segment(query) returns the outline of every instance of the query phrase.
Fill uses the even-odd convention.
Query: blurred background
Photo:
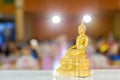
[[[91,69],[115,69],[120,68],[120,13],[120,0],[0,0],[0,69],[3,70],[17,70],[21,69],[26,70],[50,70],[55,69],[59,66],[59,62],[61,58],[65,55],[66,50],[71,46],[75,44],[75,40],[78,35],[78,27],[81,23],[82,19],[84,21],[87,27],[87,29],[86,34],[87,34],[89,38],[89,42],[86,53],[88,57],[90,60],[91,65]]]

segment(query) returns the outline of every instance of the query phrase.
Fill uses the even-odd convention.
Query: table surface
[[[48,70],[1,70],[0,73],[0,80],[120,80],[120,69],[103,69],[101,70],[92,70],[92,76],[84,78],[77,77],[65,76],[56,75],[55,72],[56,71]]]

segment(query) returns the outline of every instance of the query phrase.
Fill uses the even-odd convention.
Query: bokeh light
[[[92,19],[90,15],[84,15],[83,17],[83,21],[87,23],[91,22]]]
[[[56,24],[60,23],[61,19],[59,16],[53,16],[52,18],[52,22]]]

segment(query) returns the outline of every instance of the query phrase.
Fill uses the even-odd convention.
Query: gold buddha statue
[[[82,24],[78,27],[78,31],[79,35],[76,40],[76,44],[68,49],[68,51],[67,51],[65,56],[61,59],[60,63],[60,67],[58,68],[57,68],[56,72],[61,75],[71,76],[75,76],[86,77],[91,75],[91,72],[89,68],[90,64],[88,59],[87,58],[86,52],[86,48],[88,44],[88,37],[85,35],[86,27],[82,21]]]

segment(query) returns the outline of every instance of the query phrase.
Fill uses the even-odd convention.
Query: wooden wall
[[[93,37],[103,36],[107,37],[109,34],[113,32],[113,22],[114,14],[115,12],[120,10],[119,4],[120,4],[119,0],[82,0],[33,0],[25,0],[25,4],[24,9],[25,11],[25,15],[29,15],[29,16],[31,20],[29,24],[30,25],[31,23],[32,27],[32,30],[31,37],[34,37],[38,39],[43,40],[51,39],[55,38],[60,35],[64,35],[63,34],[67,36],[69,40],[75,39],[75,38],[77,35],[77,28],[81,21],[81,16],[86,13],[90,13],[91,14],[93,19],[91,23],[89,24],[87,24],[87,34]],[[60,14],[62,17],[61,23],[58,25],[53,25],[50,20],[50,17],[55,14]],[[28,24],[27,22],[26,24]]]
[[[32,22],[26,24],[32,25],[32,32],[31,37],[32,37],[36,38],[40,40],[44,40],[53,39],[61,35],[66,35],[69,40],[71,40],[75,39],[78,34],[77,31],[77,29],[80,23],[81,23],[80,18],[78,15],[68,15],[70,16],[66,15],[62,16],[63,17],[60,24],[57,25],[53,24],[52,23],[50,17],[45,17],[45,14],[44,16],[38,15],[36,17],[35,13],[34,15],[30,15],[29,17],[32,17],[28,19]],[[110,34],[108,33],[112,33],[113,23],[113,15],[115,14],[111,13],[102,13],[100,14],[92,15],[92,22],[88,24],[86,24],[87,26],[87,34],[90,36],[95,37],[104,36],[106,37]]]

